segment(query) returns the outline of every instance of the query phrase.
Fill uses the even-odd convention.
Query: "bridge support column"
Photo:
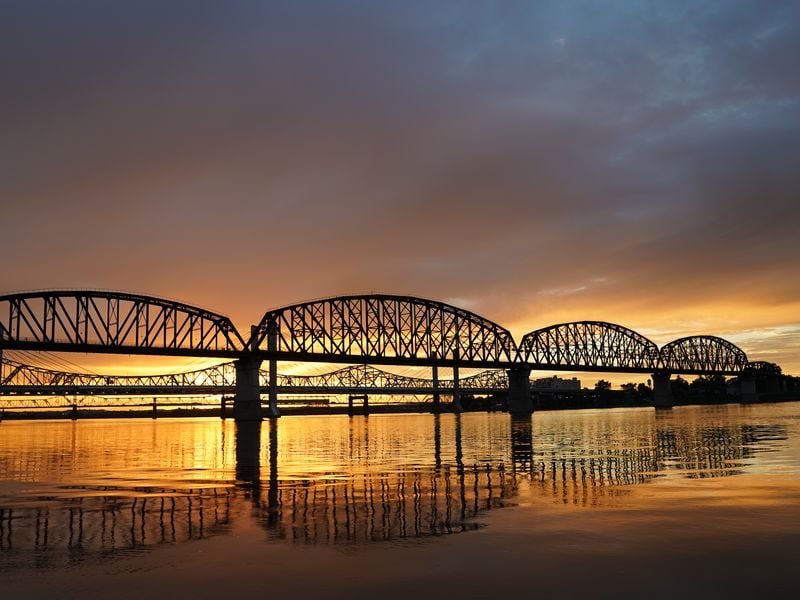
[[[463,412],[463,408],[461,404],[460,384],[459,375],[459,370],[458,366],[453,366],[453,389],[452,404],[453,412],[457,414]]]
[[[457,338],[453,353],[453,360],[455,361],[452,368],[453,378],[452,401],[452,409],[454,413],[459,414],[464,411],[461,402],[460,386],[459,373],[459,368],[457,363],[460,358],[460,350]]]
[[[236,421],[260,421],[262,417],[260,398],[260,391],[259,370],[262,362],[260,358],[248,357],[239,359],[235,363],[236,375],[234,403],[234,417]]]
[[[739,380],[740,386],[740,402],[745,404],[758,402],[759,397],[757,391],[755,378],[751,376],[740,376]]]
[[[277,359],[269,359],[269,381],[267,417],[271,419],[280,417],[280,413],[278,408],[277,387],[277,376],[278,372]],[[277,351],[277,330],[271,325],[267,335],[268,351],[273,352]]]
[[[515,366],[507,371],[509,384],[508,391],[508,412],[513,416],[522,416],[531,415],[534,411],[533,401],[530,388],[530,378],[531,368],[526,366]]]
[[[653,406],[657,409],[669,409],[673,407],[674,403],[674,399],[672,393],[670,379],[670,373],[665,371],[658,371],[652,375],[653,387]]]
[[[438,366],[434,365],[432,368],[433,394],[432,405],[432,412],[436,414],[440,413],[441,409],[440,400],[439,381],[438,372]]]

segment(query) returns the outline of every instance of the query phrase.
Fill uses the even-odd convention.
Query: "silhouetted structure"
[[[238,421],[262,419],[261,393],[267,391],[267,417],[278,417],[277,394],[289,388],[315,389],[302,377],[294,377],[298,384],[288,384],[278,373],[278,361],[291,361],[422,366],[431,368],[432,380],[391,379],[390,374],[361,367],[347,367],[349,376],[382,377],[387,385],[401,386],[383,389],[431,392],[435,411],[443,390],[452,396],[452,411],[461,411],[460,397],[467,380],[459,378],[459,368],[504,370],[509,412],[529,415],[534,409],[528,378],[532,369],[653,374],[655,407],[671,407],[673,400],[668,380],[672,374],[739,375],[741,395],[752,402],[758,393],[744,352],[730,342],[714,336],[697,336],[676,340],[660,349],[644,336],[619,325],[595,321],[584,321],[555,325],[526,334],[518,347],[508,330],[483,317],[448,304],[409,296],[372,295],[344,296],[298,304],[267,312],[245,341],[226,316],[173,301],[139,295],[104,291],[45,291],[0,296],[0,355],[2,349],[233,358],[233,364],[176,376],[153,378],[153,392],[180,389],[184,393],[234,393],[234,415]],[[72,383],[85,390],[140,388],[135,379],[74,377]],[[17,364],[0,382],[0,394],[14,387],[8,383],[22,374]],[[56,374],[26,369],[24,375],[33,379],[58,379]],[[342,393],[369,394],[362,383],[338,388]],[[438,377],[440,367],[453,370],[449,386]],[[26,391],[35,394],[41,383],[37,380]],[[270,364],[266,374],[260,370],[263,360]],[[324,382],[315,390],[330,389]]]

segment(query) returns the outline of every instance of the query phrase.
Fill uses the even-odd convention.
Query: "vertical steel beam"
[[[460,356],[459,339],[456,337],[456,344],[454,348],[453,355],[454,360],[456,361],[453,366],[453,389],[452,406],[454,414],[463,412],[463,408],[461,404],[459,373],[458,361]]]
[[[438,369],[438,365],[434,364],[432,368],[432,385],[433,389],[432,412],[437,414],[441,411],[440,398],[439,384]],[[436,353],[433,353],[431,357],[435,360],[437,357]]]
[[[278,406],[277,387],[278,364],[277,359],[269,359],[268,406],[266,416],[271,419],[280,417]],[[267,334],[267,348],[269,352],[277,352],[277,329],[274,324],[270,324]]]

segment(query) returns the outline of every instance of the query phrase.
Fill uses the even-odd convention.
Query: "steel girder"
[[[729,341],[715,336],[691,336],[678,339],[662,347],[660,354],[660,369],[667,371],[684,374],[727,374],[734,375],[738,374],[748,366],[748,360],[745,352]]]
[[[181,373],[149,375],[100,375],[52,370],[28,365],[4,358],[0,367],[0,395],[11,388],[40,386],[47,388],[106,388],[110,389],[119,388],[137,389],[154,388],[216,388],[233,387],[235,383],[235,369],[233,363],[225,363],[206,368]]]
[[[228,317],[176,302],[147,296],[118,292],[80,290],[31,292],[0,296],[0,349],[36,350],[242,358],[249,355],[268,359],[370,364],[458,366],[497,369],[522,364],[540,370],[572,370],[644,373],[660,370],[686,374],[738,374],[749,364],[743,351],[728,341],[712,336],[692,336],[669,343],[660,350],[649,339],[623,326],[597,321],[584,321],[554,325],[526,334],[518,349],[509,331],[478,315],[444,303],[407,296],[376,295],[344,296],[297,304],[267,312],[246,344]]]
[[[754,375],[772,375],[777,376],[782,375],[782,370],[779,365],[766,361],[752,361],[747,364],[745,371]]]
[[[198,356],[236,356],[244,349],[244,342],[228,317],[169,300],[120,292],[75,290],[31,292],[0,296],[0,329],[3,347],[7,349]]]
[[[285,360],[322,358],[326,361],[351,362],[375,362],[401,364],[456,364],[460,366],[499,367],[513,363],[517,359],[516,345],[509,331],[495,323],[468,311],[444,303],[407,296],[363,295],[331,298],[294,305],[267,312],[254,331],[249,344],[250,349],[274,356],[289,355]],[[269,335],[275,335],[274,349],[269,347]]]
[[[520,356],[522,360],[537,369],[558,369],[570,368],[592,370],[609,371],[650,372],[657,368],[659,359],[659,350],[655,343],[638,333],[622,326],[606,322],[592,321],[582,321],[554,325],[531,332],[524,336],[520,344]]]
[[[235,364],[231,362],[182,373],[149,375],[100,375],[59,371],[36,367],[4,358],[0,364],[0,396],[70,394],[94,395],[99,394],[130,395],[169,394],[188,394],[192,393],[215,394],[232,392],[235,385]],[[278,374],[277,385],[281,392],[290,393],[301,392],[309,389],[334,391],[339,390],[390,390],[394,391],[407,390],[412,393],[433,391],[433,379],[404,376],[377,369],[369,365],[355,365],[317,376]],[[460,380],[461,390],[478,392],[501,391],[507,387],[507,377],[504,371],[486,370]],[[443,391],[453,388],[453,380],[440,378],[437,388]],[[268,388],[268,371],[260,370],[260,377],[262,389]]]
[[[737,375],[748,365],[746,354],[731,342],[715,336],[695,336],[682,338],[669,343],[660,349],[652,341],[640,334],[623,326],[599,321],[581,321],[555,325],[534,331],[524,336],[520,344],[520,359],[536,369],[551,370],[579,370],[605,372],[651,373],[657,371],[666,371],[678,374],[714,375]]]
[[[433,390],[433,379],[399,375],[381,370],[369,365],[353,365],[328,373],[311,376],[278,375],[279,387],[300,389],[308,387],[333,389],[338,388],[388,389]],[[486,370],[459,380],[459,386],[462,391],[486,391],[503,390],[507,388],[507,377],[503,370]],[[438,379],[438,389],[443,391],[453,388],[453,379]]]

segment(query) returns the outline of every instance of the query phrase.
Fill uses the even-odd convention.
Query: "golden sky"
[[[800,55],[798,5],[785,2],[766,12],[755,2],[704,4],[685,2],[580,7],[559,3],[339,3],[310,8],[297,4],[193,3],[191,10],[152,3],[51,8],[20,1],[6,10],[0,44],[6,93],[0,97],[0,198],[4,227],[0,242],[2,291],[55,288],[118,289],[168,297],[228,314],[243,332],[269,308],[329,295],[374,292],[406,294],[448,301],[506,326],[516,335],[557,322],[594,319],[620,323],[663,343],[688,334],[717,334],[737,342],[752,358],[779,362],[786,372],[800,374],[800,168],[800,85],[794,57]],[[82,365],[103,362],[95,357],[75,357]],[[120,361],[121,370],[142,363]]]

